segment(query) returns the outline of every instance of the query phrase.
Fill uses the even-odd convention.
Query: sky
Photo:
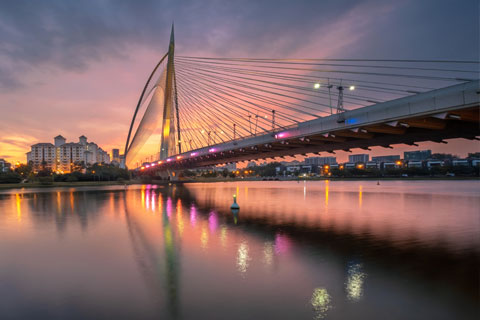
[[[427,59],[479,60],[479,4],[478,0],[328,1],[286,1],[282,0],[266,1],[257,0],[229,1],[90,0],[78,1],[69,0],[17,1],[0,0],[0,158],[24,162],[31,145],[38,142],[53,142],[53,137],[61,133],[69,141],[76,141],[83,134],[109,152],[115,147],[123,150],[129,125],[138,97],[151,70],[167,50],[172,21],[175,25],[176,54],[211,57],[328,58]],[[373,149],[375,155],[398,154],[406,150],[431,148],[435,152],[448,152],[464,156],[467,152],[480,151],[480,143],[464,140],[451,140],[449,144],[421,143],[419,148],[400,146],[392,150]],[[338,152],[338,160],[346,159],[346,154]]]

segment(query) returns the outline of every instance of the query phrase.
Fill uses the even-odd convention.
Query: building
[[[43,169],[47,169],[62,173],[67,173],[72,171],[74,166],[82,165],[84,166],[96,163],[110,163],[110,156],[95,143],[87,141],[87,137],[83,136],[79,137],[79,143],[68,142],[68,144],[63,136],[59,135],[54,138],[54,144],[48,143],[38,143],[31,146],[31,151],[27,153],[27,163],[31,164],[35,172]]]
[[[120,162],[120,156],[119,149],[112,149],[112,158],[111,156],[112,162],[115,162],[119,164]]]
[[[368,169],[378,169],[380,163],[375,161],[369,161],[367,162],[365,167]]]
[[[452,165],[455,166],[469,166],[470,163],[469,163],[468,159],[456,159],[452,160]]]
[[[57,163],[56,158],[57,160],[57,150],[54,144],[48,143],[38,143],[31,146],[31,151],[27,153],[27,162],[33,166],[35,172],[44,169],[55,170]]]
[[[234,171],[238,168],[236,168],[236,163],[229,163],[227,164],[226,164],[222,166],[217,166],[219,167],[215,168],[221,171],[224,171],[222,170],[226,169],[230,172]]]
[[[362,162],[363,163],[367,163],[369,160],[369,155],[367,154],[356,154],[352,155],[349,155],[349,162],[354,163]]]
[[[408,161],[407,166],[409,168],[422,168],[423,166],[423,162],[421,161]]]
[[[400,160],[400,155],[389,155],[385,156],[380,156],[372,157],[372,161],[377,163],[390,162],[395,162],[398,160]]]
[[[336,158],[337,157],[308,157],[310,158],[305,158],[305,164],[307,165],[311,165],[322,166],[327,164],[330,165],[335,164],[337,163]]]
[[[11,170],[11,163],[10,163],[3,159],[0,159],[0,173],[4,173],[7,172]]]
[[[404,152],[404,160],[407,161],[421,161],[426,160],[430,158],[432,154],[431,150],[418,150],[420,151],[416,151]]]

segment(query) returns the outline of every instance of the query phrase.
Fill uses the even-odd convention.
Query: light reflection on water
[[[26,190],[0,193],[0,295],[0,310],[7,319],[34,318],[151,318],[196,319],[200,318],[353,319],[361,318],[380,319],[391,318],[394,309],[399,318],[421,318],[408,310],[422,308],[422,317],[439,319],[474,318],[478,296],[478,210],[480,198],[476,188],[479,182],[442,182],[435,188],[432,184],[383,182],[381,189],[376,188],[376,182],[359,182],[341,183],[325,181],[313,183],[233,183],[156,186]],[[241,210],[235,216],[229,211],[233,193],[237,195]]]

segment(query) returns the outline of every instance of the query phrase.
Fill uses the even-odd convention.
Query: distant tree
[[[225,168],[222,172],[222,176],[225,178],[229,175],[229,171],[226,169]]]
[[[85,168],[86,170],[86,166],[84,161],[77,161],[73,163],[71,172],[82,172]]]
[[[15,168],[15,172],[19,174],[21,177],[25,178],[29,177],[29,176],[32,171],[32,166],[29,164],[20,164],[19,166]]]
[[[16,172],[8,171],[10,172],[2,173],[0,175],[0,183],[18,183],[22,181],[22,176]]]
[[[40,166],[40,171],[38,171],[37,176],[38,177],[47,177],[52,175],[52,170],[48,167],[46,162],[44,161],[43,160]]]

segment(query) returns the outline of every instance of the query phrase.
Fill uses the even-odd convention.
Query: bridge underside
[[[477,139],[480,133],[480,122],[479,105],[464,109],[447,112],[433,116],[398,119],[392,122],[360,126],[353,129],[343,129],[324,133],[307,135],[290,139],[276,140],[270,143],[257,144],[247,147],[243,147],[189,159],[180,159],[154,170],[163,170],[167,168],[183,169],[216,165],[234,162],[253,160],[264,160],[287,156],[303,155],[314,153],[328,152],[333,153],[337,150],[349,151],[354,148],[359,148],[367,150],[371,147],[377,146],[389,148],[394,144],[405,144],[414,146],[416,142],[429,141],[441,143],[447,143],[443,140],[456,138]]]

